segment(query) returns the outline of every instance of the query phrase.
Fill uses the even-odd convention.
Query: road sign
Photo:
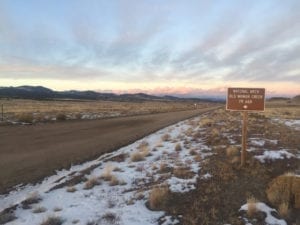
[[[243,111],[243,116],[242,139],[241,162],[241,166],[244,166],[246,161],[247,136],[248,116],[248,111],[264,111],[265,107],[265,89],[263,88],[228,88],[227,94],[226,105],[226,110],[241,111]]]
[[[263,88],[228,88],[226,104],[226,110],[243,111],[264,111],[265,107],[265,89]]]

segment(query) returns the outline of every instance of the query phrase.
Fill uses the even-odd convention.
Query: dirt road
[[[182,120],[195,116],[213,109],[214,108],[206,108],[206,109],[155,114],[129,117],[123,117],[99,120],[83,121],[70,121],[48,124],[43,124],[20,126],[4,126],[0,127],[0,194],[6,192],[12,187],[20,183],[25,183],[36,182],[46,176],[53,174],[56,169],[68,168],[72,164],[77,164],[97,157],[104,153],[112,151],[129,144],[142,137],[162,128]]]

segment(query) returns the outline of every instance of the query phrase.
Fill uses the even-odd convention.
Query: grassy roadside
[[[265,224],[266,215],[258,212],[250,216],[246,215],[239,211],[240,207],[252,198],[256,201],[264,202],[277,209],[278,211],[277,217],[285,219],[290,224],[299,224],[300,209],[291,208],[287,209],[285,214],[281,216],[282,210],[268,198],[267,191],[274,179],[288,172],[300,172],[300,166],[299,159],[292,158],[281,160],[268,160],[263,164],[253,157],[259,152],[248,152],[247,163],[245,167],[240,167],[239,154],[239,150],[234,153],[230,147],[232,145],[227,137],[222,134],[226,133],[230,133],[231,138],[237,143],[237,149],[240,141],[241,117],[238,113],[229,113],[222,110],[217,110],[219,111],[209,116],[208,121],[205,125],[209,131],[206,136],[206,142],[210,144],[214,154],[204,164],[198,176],[202,177],[206,174],[210,174],[212,178],[205,180],[199,179],[195,190],[185,194],[169,193],[164,204],[163,204],[155,210],[163,210],[172,215],[181,215],[181,224],[185,225],[208,224],[235,224],[233,225],[245,224],[245,217],[254,225]],[[269,109],[269,113],[265,116],[261,114],[250,114],[249,121],[249,138],[258,136],[262,139],[271,140],[278,139],[278,144],[265,143],[263,148],[275,150],[289,149],[296,154],[300,152],[299,132],[281,124],[272,123],[270,119],[269,115],[280,117],[277,112],[282,112],[282,109],[275,109],[275,112]],[[290,115],[299,115],[292,109],[283,109]],[[253,147],[249,140],[248,142],[248,148]]]

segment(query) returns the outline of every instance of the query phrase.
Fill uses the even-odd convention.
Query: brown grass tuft
[[[63,220],[59,217],[49,217],[39,225],[59,225],[63,224]]]
[[[63,211],[62,210],[62,208],[58,207],[54,207],[53,210],[55,212]]]
[[[253,217],[254,215],[257,211],[256,202],[257,204],[257,199],[253,197],[249,197],[247,200],[247,205],[248,207],[247,214],[249,217]]]
[[[161,138],[161,140],[165,142],[170,140],[171,136],[168,134],[164,134]]]
[[[143,161],[145,158],[144,154],[141,152],[135,152],[131,154],[131,161],[134,162]]]
[[[211,127],[213,125],[214,121],[212,119],[208,118],[204,118],[200,120],[199,125],[201,127]]]
[[[163,186],[165,187],[157,187],[153,188],[149,194],[149,205],[150,209],[154,210],[158,210],[163,208],[166,204],[170,196],[170,192],[168,188],[169,187]]]
[[[30,209],[32,204],[35,204],[40,202],[41,200],[41,199],[40,195],[36,192],[32,193],[31,193],[27,199],[22,202],[22,208],[25,209]]]
[[[32,212],[35,213],[42,213],[47,211],[48,210],[44,207],[41,206],[34,208]]]
[[[279,207],[279,205],[283,203],[287,203],[289,205],[293,204],[292,200],[294,195],[297,193],[292,193],[297,190],[293,190],[293,184],[297,177],[288,175],[281,175],[271,181],[267,190],[266,191],[268,199],[271,203]],[[300,185],[300,179],[299,177],[298,182]]]
[[[190,168],[186,167],[178,167],[174,169],[173,172],[174,176],[178,177],[179,178],[185,179],[189,179],[193,177],[194,175],[194,173],[190,171]]]
[[[189,155],[194,155],[192,156],[197,155],[197,153],[195,149],[191,149],[189,153],[191,154]]]
[[[161,162],[160,164],[159,171],[157,172],[162,173],[167,173],[171,171],[172,170],[165,162]]]
[[[70,186],[68,187],[67,187],[66,191],[72,193],[77,191],[77,190],[74,186]]]
[[[177,143],[175,147],[175,151],[181,151],[182,149],[181,144],[179,143]]]
[[[279,215],[283,217],[283,218],[287,218],[289,214],[289,204],[285,202],[284,202],[280,204],[278,208]]]
[[[137,151],[131,154],[131,160],[132,162],[143,161],[145,158],[146,157],[150,155],[150,151],[148,146],[142,146],[144,147],[139,147],[141,148]]]
[[[232,164],[236,164],[240,163],[240,157],[239,156],[235,156],[231,159],[230,163]]]
[[[116,213],[110,212],[105,213],[102,217],[101,220],[103,220],[105,224],[118,224],[119,220],[120,222],[120,217],[115,214]]]
[[[101,178],[105,180],[106,181],[110,181],[112,177],[112,172],[114,168],[110,165],[107,165],[104,169],[103,174],[102,172]]]
[[[226,152],[226,156],[229,157],[233,157],[239,155],[239,150],[237,146],[232,146],[232,145],[228,147],[227,146]]]
[[[116,176],[112,175],[112,177],[111,177],[109,185],[111,186],[115,186],[120,184],[120,182]]]
[[[214,128],[213,128],[210,133],[211,136],[215,138],[216,137],[220,136],[220,131],[218,129]]]
[[[85,184],[84,187],[84,189],[91,189],[95,186],[101,184],[101,183],[98,178],[94,177],[93,177],[89,179],[88,179]]]
[[[149,145],[150,144],[146,141],[142,141],[137,148],[139,149],[143,149],[144,147],[148,147]]]
[[[194,160],[198,162],[202,161],[202,159],[201,155],[195,155],[194,158]]]

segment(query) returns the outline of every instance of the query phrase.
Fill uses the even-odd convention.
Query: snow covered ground
[[[165,225],[178,223],[177,218],[171,217],[160,211],[151,211],[145,206],[151,189],[158,186],[168,186],[171,192],[187,192],[194,189],[198,176],[198,172],[201,168],[201,161],[212,154],[211,149],[200,140],[194,141],[187,134],[195,129],[201,132],[206,131],[198,126],[200,118],[195,119],[187,120],[161,130],[115,152],[107,154],[93,161],[71,167],[70,170],[57,171],[56,175],[47,178],[41,183],[33,186],[29,185],[18,189],[5,196],[0,196],[0,210],[19,204],[14,213],[16,219],[7,223],[8,225],[19,224],[37,225],[48,219],[57,217],[66,224],[125,224],[136,225],[158,224],[159,218]],[[63,185],[80,174],[86,181],[81,181],[71,186]],[[209,179],[211,175],[206,173],[203,179]]]

